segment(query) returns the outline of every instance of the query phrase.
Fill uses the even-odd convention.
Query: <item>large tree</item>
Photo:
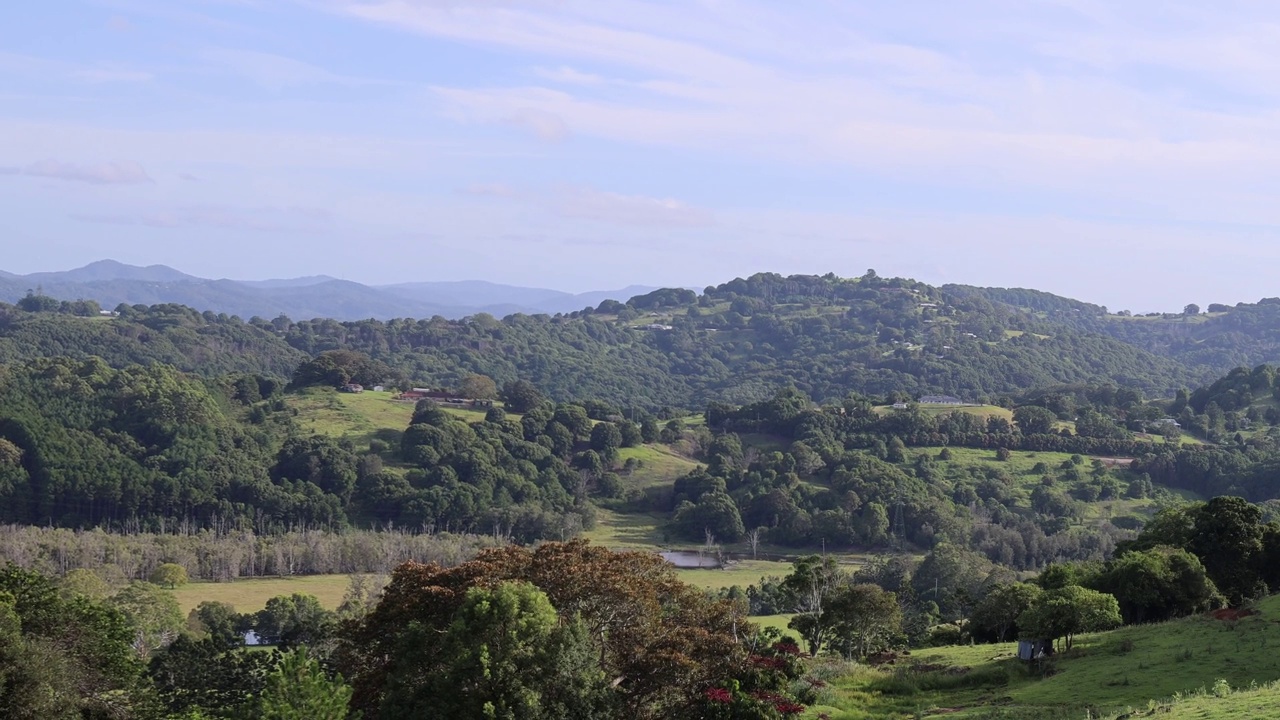
[[[1075,636],[1082,633],[1102,631],[1119,626],[1122,622],[1118,604],[1114,596],[1078,586],[1072,585],[1046,591],[1029,607],[1018,616],[1017,623],[1021,636],[1026,638],[1056,641],[1061,638],[1065,640],[1067,650],[1072,647]]]
[[[845,657],[862,659],[870,653],[889,648],[901,630],[902,613],[896,595],[873,584],[866,583],[842,586],[833,596],[827,609],[833,621],[831,646],[838,646]]]
[[[1038,586],[1028,583],[1013,583],[994,587],[976,606],[970,619],[978,627],[995,634],[998,642],[1005,642],[1009,632],[1017,627],[1018,617],[1038,600],[1043,591]]]
[[[439,653],[403,655],[399,653],[411,628],[437,638],[448,632],[472,588],[505,582],[528,582],[546,594],[562,623],[580,618],[621,710],[620,716],[643,719],[672,717],[710,685],[730,677],[745,668],[745,651],[737,640],[746,629],[745,619],[731,602],[710,599],[704,592],[680,582],[671,566],[653,553],[614,552],[579,541],[546,544],[533,548],[513,546],[484,551],[473,560],[451,568],[410,563],[397,567],[378,607],[346,630],[339,652],[340,665],[356,687],[353,708],[374,712],[391,690],[387,678],[403,678],[405,683],[426,684],[444,659]],[[418,688],[397,687],[396,693],[419,692]]]
[[[794,614],[787,626],[797,631],[808,646],[810,654],[816,656],[828,640],[837,620],[831,610],[831,604],[834,598],[848,582],[847,574],[841,570],[833,556],[809,555],[793,561],[793,571],[783,579],[782,586]]]
[[[525,380],[518,380],[505,383],[501,393],[501,398],[508,410],[517,413],[524,413],[547,401],[545,397],[532,383]]]
[[[1125,621],[1129,623],[1153,622],[1200,612],[1225,602],[1199,559],[1185,550],[1165,547],[1158,547],[1149,550],[1128,552],[1112,560],[1093,583],[1096,588],[1115,596]]]
[[[579,720],[608,716],[618,697],[613,693],[581,618],[561,622],[545,593],[526,582],[500,582],[494,587],[471,587],[444,634],[413,623],[401,639],[397,662],[387,681],[388,690],[378,716],[387,720],[402,718],[490,718],[494,720]],[[423,682],[421,669],[433,668]]]

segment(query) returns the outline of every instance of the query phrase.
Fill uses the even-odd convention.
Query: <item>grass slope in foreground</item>
[[[1015,659],[1016,644],[965,646],[919,650],[897,661],[897,667],[872,668],[860,666],[834,684],[836,698],[831,705],[811,708],[806,717],[827,713],[832,720],[925,717],[970,718],[1056,718],[1113,717],[1168,702],[1177,694],[1213,693],[1213,687],[1245,688],[1270,683],[1280,676],[1280,595],[1260,602],[1257,615],[1227,622],[1203,615],[1159,624],[1132,626],[1111,632],[1077,637],[1074,650],[1059,654],[1047,678]],[[1170,707],[1185,714],[1161,717],[1276,717],[1280,715],[1249,712],[1233,714],[1196,714],[1187,708],[1214,705],[1209,697],[1194,697],[1185,709],[1176,701]],[[1280,696],[1274,688],[1245,695],[1280,709]],[[1247,702],[1226,693],[1223,706]]]

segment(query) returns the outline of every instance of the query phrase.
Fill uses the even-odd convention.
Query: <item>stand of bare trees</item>
[[[386,574],[404,561],[434,562],[447,567],[465,562],[483,548],[502,544],[500,540],[487,536],[442,533],[418,534],[400,531],[355,530],[339,533],[316,530],[290,532],[276,535],[258,535],[249,530],[220,533],[205,531],[185,534],[121,533],[14,525],[0,525],[0,563],[8,562],[47,574],[62,575],[76,568],[90,569],[110,582],[147,579],[160,563],[175,563],[184,567],[193,580],[230,581],[240,577],[350,573]]]

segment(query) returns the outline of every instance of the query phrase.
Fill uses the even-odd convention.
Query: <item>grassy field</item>
[[[629,486],[642,488],[671,483],[677,478],[688,473],[697,467],[697,463],[672,451],[669,447],[655,444],[620,449],[618,463],[623,463],[633,458],[641,462],[642,466],[624,479]]]
[[[947,405],[919,404],[919,408],[925,415],[936,416],[959,412],[986,417],[994,416],[1003,418],[1012,422],[1013,415],[1011,410],[993,405]],[[879,414],[887,414],[894,411],[891,405],[875,406],[873,410]]]
[[[414,403],[394,401],[392,393],[342,393],[326,388],[312,388],[287,396],[288,405],[298,410],[298,422],[303,431],[351,440],[358,447],[367,446],[370,440],[380,438],[396,444],[399,434],[408,426],[414,410]]]
[[[172,591],[182,608],[184,615],[202,601],[218,601],[232,604],[238,612],[254,612],[263,608],[268,600],[273,597],[297,593],[313,595],[328,609],[337,609],[350,583],[350,575],[318,575],[276,578],[252,578],[226,583],[196,582],[179,587]]]
[[[720,589],[738,585],[745,589],[749,585],[758,583],[763,576],[785,576],[791,572],[793,565],[789,562],[766,560],[740,560],[722,569],[681,569],[676,572],[681,580],[689,584],[708,589]]]
[[[414,411],[415,403],[394,400],[394,393],[386,392],[341,393],[328,388],[309,388],[299,393],[286,396],[289,405],[298,410],[298,421],[304,431],[348,439],[360,446],[375,438],[392,439],[408,427]],[[446,406],[444,411],[468,422],[483,421],[486,411],[479,409]]]
[[[655,549],[669,545],[669,538],[664,536],[661,528],[666,519],[656,514],[636,513],[621,513],[601,508],[596,511],[596,527],[581,534],[594,543],[613,549]]]
[[[1020,718],[1059,718],[1108,717],[1158,705],[1180,694],[1196,693],[1202,686],[1209,694],[1220,679],[1234,689],[1269,683],[1280,677],[1280,655],[1273,651],[1280,641],[1280,596],[1262,601],[1259,615],[1230,623],[1201,616],[1160,624],[1127,627],[1109,633],[1081,636],[1072,651],[1060,654],[1047,677],[1014,659],[1014,644],[949,647],[915,651],[910,658],[901,658],[896,669],[858,666],[836,684],[836,699],[830,706],[812,709],[809,718],[826,711],[833,720],[877,717]],[[1196,698],[1171,717],[1275,717],[1267,714],[1197,714],[1202,706],[1229,707],[1223,698]],[[1274,691],[1261,691],[1256,697],[1280,706]],[[911,671],[912,666],[928,665],[927,671]]]

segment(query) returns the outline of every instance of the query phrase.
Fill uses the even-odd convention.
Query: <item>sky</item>
[[[249,279],[326,274],[372,284],[425,280],[477,279],[579,292],[635,284],[701,287],[757,272],[906,276],[927,282],[1032,287],[1136,312],[1280,296],[1280,3],[1238,1],[948,0],[766,0],[41,0],[7,7],[0,28],[0,269],[18,273],[67,269],[105,258],[141,265],[161,263],[198,276]]]

